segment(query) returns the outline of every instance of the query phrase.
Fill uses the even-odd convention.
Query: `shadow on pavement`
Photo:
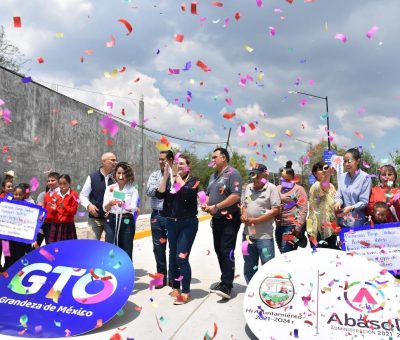
[[[131,301],[127,301],[127,302],[123,308],[123,310],[124,314],[120,316],[116,315],[109,321],[100,328],[98,328],[86,334],[95,334],[100,333],[121,327],[129,323],[135,319],[140,315],[140,311],[137,311],[135,308],[139,307]]]
[[[245,330],[247,336],[248,336],[250,340],[258,340],[258,338],[254,335],[246,323]]]

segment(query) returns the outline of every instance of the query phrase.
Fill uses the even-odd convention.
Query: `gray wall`
[[[105,143],[110,136],[103,135],[99,123],[104,113],[97,111],[89,115],[87,111],[91,107],[36,83],[23,84],[19,75],[0,67],[0,98],[6,103],[1,108],[8,108],[11,112],[11,123],[6,125],[0,117],[0,151],[3,146],[9,146],[9,154],[0,153],[0,174],[8,170],[14,170],[18,178],[14,181],[16,185],[21,182],[29,182],[30,178],[37,177],[41,185],[37,192],[32,195],[35,199],[39,192],[44,190],[46,178],[46,171],[53,170],[70,175],[73,181],[72,185],[75,190],[78,185],[82,187],[88,174],[100,166],[100,156],[107,151],[114,152],[119,160],[128,162],[133,165],[138,186],[142,184],[140,177],[140,131],[119,123],[120,130],[113,140],[113,145],[109,146]],[[144,140],[144,178],[145,182],[151,172],[158,168],[158,152],[154,145],[154,140],[145,135]],[[148,198],[142,193],[141,198],[142,213],[150,210]],[[12,157],[12,164],[5,161],[8,154]],[[78,120],[78,125],[73,126],[69,123],[74,119]],[[35,142],[35,136],[40,139]]]

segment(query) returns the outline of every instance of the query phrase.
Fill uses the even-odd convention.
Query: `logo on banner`
[[[344,298],[348,305],[355,310],[361,313],[375,313],[380,311],[384,309],[385,303],[385,297],[383,292],[378,286],[373,283],[366,281],[364,282],[356,281],[349,284],[346,280],[345,285]]]
[[[0,334],[15,336],[22,335],[29,338],[47,338],[80,335],[99,327],[120,312],[126,303],[132,291],[134,284],[134,271],[131,259],[123,250],[110,243],[102,242],[95,240],[68,240],[49,244],[32,251],[7,269],[6,275],[0,281]]]
[[[294,294],[294,288],[293,284],[287,275],[275,275],[272,277],[266,277],[261,284],[259,291],[260,297],[263,303],[269,307],[275,309],[281,308],[289,304],[293,298]]]

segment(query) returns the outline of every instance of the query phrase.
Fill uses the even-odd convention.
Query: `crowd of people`
[[[212,165],[215,171],[209,181],[200,208],[211,215],[211,224],[214,247],[221,273],[219,282],[210,287],[210,291],[230,300],[235,274],[235,247],[240,227],[244,223],[242,239],[245,244],[243,273],[247,284],[257,271],[260,261],[262,266],[275,256],[275,243],[281,253],[289,252],[307,244],[306,230],[311,246],[339,249],[338,236],[341,228],[400,221],[400,190],[397,186],[397,170],[391,165],[384,165],[379,170],[379,185],[372,188],[371,176],[360,169],[361,155],[357,148],[348,149],[343,158],[346,172],[337,176],[337,189],[331,182],[335,171],[331,166],[321,161],[313,165],[312,172],[316,180],[308,192],[298,183],[290,160],[280,171],[280,184],[276,186],[268,181],[268,168],[262,164],[255,164],[249,171],[249,182],[243,191],[243,180],[238,170],[229,165],[230,158],[227,149],[217,147],[212,154]],[[104,153],[101,158],[101,167],[87,177],[80,194],[71,189],[71,179],[69,174],[48,173],[46,191],[39,194],[36,204],[43,206],[47,212],[46,218],[32,245],[4,239],[0,242],[5,260],[2,272],[31,250],[41,246],[43,240],[47,243],[76,239],[75,217],[80,203],[88,212],[88,239],[100,240],[104,230],[106,241],[119,246],[132,260],[133,242],[140,202],[132,166],[125,162],[118,162],[114,153]],[[150,174],[145,191],[151,202],[151,214],[150,221],[157,274],[156,290],[170,285],[173,303],[177,305],[185,304],[191,301],[190,287],[192,274],[189,260],[191,251],[198,229],[198,209],[200,180],[193,175],[190,158],[182,153],[174,154],[170,150],[159,152],[159,168]],[[2,183],[1,198],[35,203],[30,196],[30,185],[25,183],[14,185],[15,173],[8,171]],[[167,262],[167,244],[169,251],[169,257]]]

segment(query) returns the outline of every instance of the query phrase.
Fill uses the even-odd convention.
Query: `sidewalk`
[[[238,235],[238,239],[235,254],[237,259],[236,264],[237,268],[232,299],[227,301],[220,298],[215,294],[209,293],[209,288],[212,283],[219,281],[220,272],[216,255],[213,249],[213,242],[209,217],[205,217],[209,219],[200,222],[198,232],[191,253],[192,278],[191,293],[194,300],[185,305],[175,306],[172,299],[168,294],[172,290],[168,287],[158,290],[149,291],[148,287],[150,280],[149,273],[155,273],[156,266],[153,254],[151,238],[147,237],[135,240],[133,253],[136,279],[134,289],[124,309],[124,315],[115,317],[100,328],[80,337],[84,339],[109,339],[118,332],[122,339],[146,340],[151,339],[173,339],[177,340],[198,339],[203,339],[207,331],[211,338],[214,332],[214,322],[218,328],[216,339],[256,339],[246,325],[242,306],[246,285],[243,275],[243,257],[241,253],[241,230]],[[10,337],[3,338],[14,339]]]

